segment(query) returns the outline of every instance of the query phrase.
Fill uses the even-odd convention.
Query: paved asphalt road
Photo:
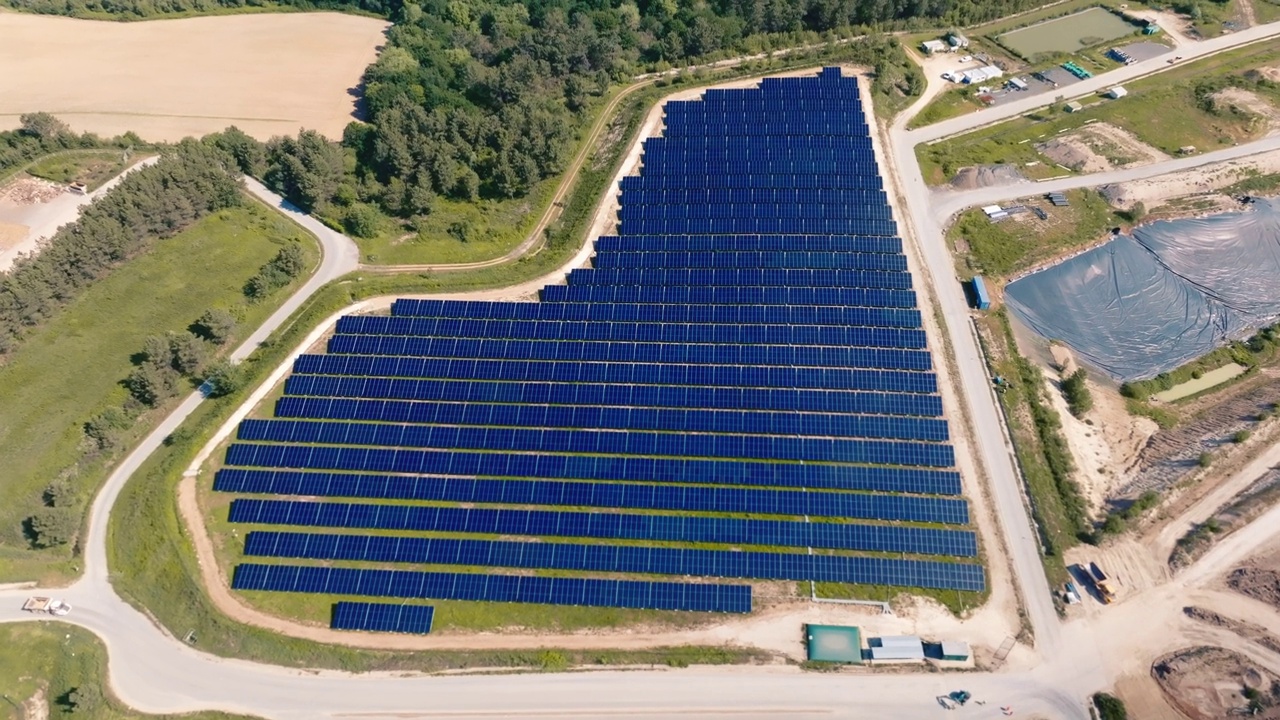
[[[68,620],[96,632],[108,646],[112,686],[124,701],[146,712],[175,712],[215,707],[274,718],[359,717],[487,718],[658,717],[865,717],[914,719],[940,711],[933,697],[962,687],[989,704],[965,708],[965,717],[1000,718],[999,704],[1013,705],[1020,716],[1036,713],[1053,718],[1085,718],[1083,695],[1106,684],[1089,642],[1066,642],[1051,603],[1021,494],[1021,484],[1012,465],[983,363],[968,324],[968,311],[942,240],[942,227],[931,207],[933,199],[914,161],[912,146],[936,132],[938,137],[988,122],[998,115],[1021,113],[1047,100],[1043,96],[1024,107],[1016,104],[908,134],[896,126],[890,135],[909,210],[909,221],[920,243],[949,326],[950,339],[960,367],[960,382],[977,431],[978,454],[987,470],[998,513],[1043,661],[1033,671],[1009,674],[832,676],[778,668],[695,669],[676,671],[582,673],[542,675],[405,678],[393,676],[303,672],[205,655],[166,634],[115,594],[108,581],[105,544],[108,513],[125,481],[200,402],[198,394],[187,398],[113,473],[91,509],[83,578],[58,594],[77,607]],[[242,359],[315,290],[356,267],[359,256],[353,242],[296,211],[252,181],[249,190],[283,210],[319,237],[325,250],[320,270],[233,355]],[[1270,24],[1179,50],[1188,58],[1277,33],[1280,26]],[[31,620],[18,609],[27,591],[0,590],[0,622]],[[1143,68],[1134,65],[1097,79],[1098,88],[1124,79]],[[1074,87],[1089,92],[1088,82]]]

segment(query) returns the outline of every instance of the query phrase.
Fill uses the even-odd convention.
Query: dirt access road
[[[0,12],[0,68],[6,69],[0,97],[0,130],[18,127],[20,114],[42,110],[55,114],[77,130],[111,137],[131,130],[147,140],[171,141],[221,130],[233,124],[261,140],[309,127],[337,140],[355,109],[354,89],[368,64],[375,60],[388,24],[381,20],[334,13],[258,14],[122,23]]]

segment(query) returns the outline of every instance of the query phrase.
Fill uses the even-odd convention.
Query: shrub
[[[1091,393],[1087,385],[1087,373],[1082,367],[1062,380],[1061,387],[1071,413],[1076,417],[1080,417],[1093,408],[1093,404]]]
[[[1233,434],[1232,441],[1237,444],[1241,444],[1247,441],[1251,434],[1249,430],[1245,429],[1241,429]]]
[[[236,317],[226,310],[217,308],[206,310],[193,325],[192,330],[201,337],[216,344],[224,344],[234,331],[237,323]]]
[[[1197,459],[1198,466],[1202,468],[1207,468],[1211,465],[1213,458],[1211,453],[1207,452],[1202,452]]]
[[[79,528],[78,514],[65,507],[48,507],[40,510],[26,520],[26,528],[32,545],[37,548],[50,548],[71,543],[75,538]]]
[[[1127,720],[1128,716],[1127,711],[1122,701],[1118,698],[1107,693],[1099,693],[1093,695],[1093,702],[1099,713],[1100,720]]]

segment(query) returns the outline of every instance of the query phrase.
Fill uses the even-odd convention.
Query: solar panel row
[[[719,250],[698,252],[660,251],[623,251],[598,254],[594,267],[600,268],[626,267],[639,268],[778,268],[841,269],[855,269],[897,271],[906,271],[906,257],[900,254],[874,253],[785,251],[771,252],[748,252]]]
[[[653,236],[600,236],[593,245],[597,255],[619,252],[647,251],[652,252],[776,252],[803,250],[811,252],[851,252],[896,254],[902,252],[901,239],[896,237],[874,236],[834,236],[776,235],[762,236],[740,235],[657,235]],[[692,189],[656,189],[635,191],[638,192],[733,192],[732,190]],[[412,300],[405,302],[449,302]],[[762,189],[757,192],[777,192],[776,190]],[[824,192],[816,189],[812,192]]]
[[[951,446],[919,442],[702,434],[675,432],[540,429],[406,425],[353,422],[247,419],[240,424],[236,438],[246,441],[410,448],[469,449],[496,451],[547,452],[670,457],[733,458],[861,463],[945,468],[955,465]]]
[[[848,324],[884,325],[898,327],[921,327],[921,316],[915,305],[915,291],[856,288],[803,287],[797,288],[754,286],[727,287],[723,286],[677,286],[669,287],[584,285],[551,285],[543,288],[540,297],[543,302],[635,303],[681,305],[748,305],[768,304],[788,306],[814,305],[821,306],[845,306],[846,310],[858,316],[883,317],[881,322],[862,321]],[[868,314],[864,308],[879,307],[904,309]]]
[[[348,602],[335,602],[330,628],[340,630],[386,632],[412,634],[429,634],[433,623],[434,608],[428,606],[412,605]]]
[[[932,368],[928,351],[877,347],[716,344],[711,345],[671,342],[549,341],[463,339],[382,335],[336,335],[329,341],[328,351],[333,354],[348,354],[439,358],[450,359],[537,360],[564,362],[629,362],[696,365],[768,365],[845,368],[850,366],[876,368],[926,371]],[[880,341],[897,342],[891,338],[880,338],[871,333],[864,333],[867,343]]]
[[[814,436],[819,437],[900,439],[942,442],[949,440],[946,421],[934,419],[786,412],[779,413],[727,410],[660,409],[618,407],[437,403],[384,400],[359,400],[324,397],[304,398],[286,396],[277,401],[275,411],[277,417],[455,425],[561,428],[592,428],[659,431],[680,428],[693,432]]]
[[[751,611],[751,587],[746,585],[725,585],[459,573],[421,572],[281,565],[240,564],[236,568],[232,583],[233,589],[317,593],[373,597],[531,603],[565,605],[744,613]]]
[[[449,507],[237,499],[231,503],[229,522],[323,527],[480,534],[509,536],[593,538],[612,540],[647,540],[775,547],[808,547],[842,550],[968,557],[976,556],[976,536],[970,531],[879,525],[720,518],[693,516]]]
[[[254,531],[246,535],[245,556],[485,567],[534,568],[558,570],[782,580],[799,580],[976,591],[983,588],[982,567],[970,564],[860,556],[822,555],[593,544],[467,540],[457,539]]]
[[[443,347],[457,347],[460,351],[487,346],[502,341],[570,343],[591,342],[638,342],[689,345],[744,345],[823,346],[844,349],[854,347],[921,348],[924,340],[922,330],[869,326],[757,324],[749,323],[708,325],[696,323],[654,323],[509,320],[436,320],[422,318],[352,317],[360,321],[341,324],[337,330],[346,346],[368,337],[405,342],[408,338],[435,340]],[[739,357],[722,347],[719,351],[728,358]],[[455,341],[453,345],[442,344],[444,340]],[[396,344],[388,344],[388,349],[398,349]],[[483,332],[492,327],[493,333]],[[711,349],[698,347],[703,352]]]
[[[620,226],[620,235],[645,234],[721,234],[725,233],[762,234],[794,233],[801,234],[836,235],[860,234],[877,235],[897,235],[895,221],[886,219],[830,218],[742,217],[720,217],[716,218],[645,218],[628,221]],[[850,278],[841,284],[858,285],[860,281]],[[792,283],[809,285],[814,284],[798,278]]]
[[[392,356],[339,355],[302,355],[295,362],[294,371],[308,374],[473,380],[663,385],[677,386],[849,390],[924,393],[937,393],[936,379],[933,373],[877,369],[769,367],[730,365],[668,365],[649,363],[579,362],[470,359],[446,359]]]
[[[883,189],[883,179],[877,174],[816,175],[795,172],[775,173],[758,172],[754,173],[744,172],[707,175],[703,168],[683,175],[674,173],[625,177],[620,185],[622,190],[641,188],[726,188],[737,189],[748,188],[807,189],[811,188],[832,189]],[[849,233],[826,233],[830,235],[844,235]],[[758,234],[748,232],[737,234],[746,235]]]
[[[391,319],[383,322],[396,322],[417,316],[445,319],[517,319],[525,321],[588,321],[632,323],[638,322],[665,323],[784,325],[857,325],[863,308],[838,306],[788,305],[678,305],[655,303],[572,304],[566,303],[513,303],[503,304],[462,301],[401,300],[394,302]],[[914,293],[900,291],[877,291],[874,297],[868,293],[867,298],[876,300],[879,307],[914,307]],[[348,316],[340,319],[340,326],[361,327],[360,321],[379,316]]]
[[[336,497],[520,505],[641,509],[867,519],[964,525],[969,523],[967,503],[959,499],[870,493],[775,490],[610,482],[584,482],[537,480],[495,480],[342,473],[255,470],[224,468],[215,475],[214,491],[270,494],[303,497]]]
[[[705,460],[685,458],[613,457],[465,452],[420,450],[234,443],[227,450],[226,465],[249,467],[364,471],[478,477],[651,481],[724,485],[838,489],[929,494],[959,494],[959,475],[952,470],[876,467],[849,465]]]
[[[599,269],[575,269],[569,273],[569,284],[641,285],[675,286],[679,285],[784,286],[881,288],[906,290],[911,288],[911,276],[907,272],[833,269],[751,268],[603,268]],[[642,219],[635,221],[636,225],[668,221]]]
[[[538,383],[402,379],[294,374],[286,381],[285,394],[291,396],[341,397],[456,402],[488,402],[522,404],[581,405],[619,407],[657,407],[795,411],[834,414],[850,413],[918,417],[941,417],[941,399],[935,395],[846,391],[630,385],[614,385],[598,383]]]

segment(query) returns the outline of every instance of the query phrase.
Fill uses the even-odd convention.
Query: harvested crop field
[[[0,12],[0,67],[7,68],[5,93],[0,93],[0,129],[17,128],[21,113],[41,111],[53,112],[77,130],[112,136],[131,130],[148,140],[171,141],[216,131],[233,124],[259,139],[309,128],[336,139],[354,115],[356,97],[352,92],[383,42],[387,23],[379,20],[334,13],[259,14],[121,23]]]

